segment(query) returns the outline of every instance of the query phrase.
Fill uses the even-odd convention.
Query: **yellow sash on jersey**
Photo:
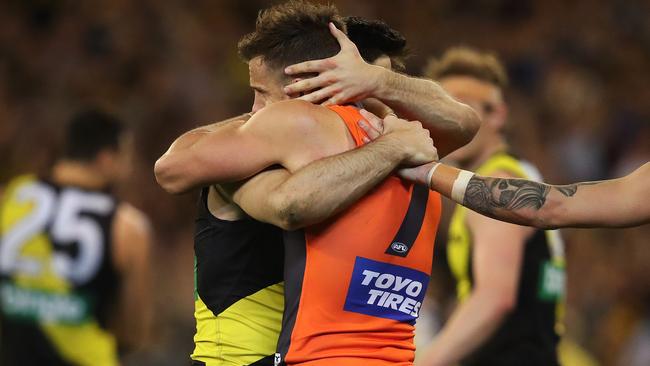
[[[204,302],[197,296],[195,302],[195,316],[197,324],[197,331],[194,338],[195,346],[191,359],[203,362],[208,366],[226,365],[230,366],[250,364],[275,353],[280,331],[284,306],[284,283],[282,282],[265,288],[251,295],[241,299],[217,315],[207,308]]]

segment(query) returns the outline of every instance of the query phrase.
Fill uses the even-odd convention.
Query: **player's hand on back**
[[[409,167],[417,166],[438,160],[438,155],[428,130],[424,128],[419,121],[409,121],[399,118],[394,115],[388,115],[383,120],[368,111],[361,110],[361,114],[365,119],[358,122],[359,126],[365,131],[368,137],[364,139],[366,143],[378,139],[383,139],[391,144],[395,147],[396,151],[404,155],[402,165]]]
[[[337,40],[341,48],[340,52],[334,56],[324,59],[307,61],[289,66],[285,70],[286,74],[295,76],[306,73],[319,73],[316,76],[300,80],[285,87],[284,92],[289,95],[296,94],[305,94],[298,98],[314,103],[321,103],[325,105],[341,104],[359,101],[371,95],[379,87],[381,75],[386,70],[379,66],[366,63],[361,56],[355,44],[340,30],[334,24],[329,23],[330,31]]]

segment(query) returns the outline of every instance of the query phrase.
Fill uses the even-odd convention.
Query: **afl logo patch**
[[[391,245],[391,249],[398,253],[405,253],[409,250],[408,246],[403,243],[399,242],[393,242]]]

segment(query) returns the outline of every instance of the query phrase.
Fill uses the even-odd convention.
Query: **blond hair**
[[[437,80],[450,76],[468,76],[494,85],[502,89],[506,87],[508,83],[508,79],[507,74],[503,65],[494,53],[482,52],[472,48],[463,46],[450,48],[438,59],[433,58],[429,60],[425,69],[424,76],[432,79]]]

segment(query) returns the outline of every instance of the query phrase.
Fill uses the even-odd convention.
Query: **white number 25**
[[[35,183],[18,188],[15,198],[18,203],[33,202],[34,209],[1,238],[0,247],[0,272],[7,274],[18,272],[28,275],[36,276],[42,271],[42,264],[32,258],[19,256],[20,250],[31,239],[44,231],[51,222],[51,240],[64,245],[78,244],[78,250],[75,258],[66,253],[53,251],[52,268],[59,275],[78,285],[88,282],[98,271],[104,255],[104,236],[98,223],[91,218],[81,215],[82,213],[99,214],[107,214],[114,208],[114,201],[106,195],[65,188],[58,197],[55,191],[47,185]]]

